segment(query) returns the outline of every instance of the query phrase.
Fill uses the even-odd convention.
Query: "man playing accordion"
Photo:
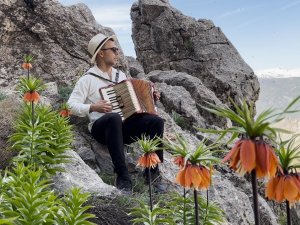
[[[90,121],[88,128],[94,138],[99,142],[107,146],[114,166],[114,171],[117,175],[115,184],[117,188],[125,192],[132,192],[132,186],[131,180],[125,160],[124,144],[130,144],[143,135],[153,138],[156,136],[163,138],[164,122],[159,116],[147,113],[138,113],[131,116],[123,122],[120,114],[112,112],[112,106],[108,101],[101,99],[99,89],[105,87],[114,83],[118,83],[127,79],[126,75],[112,67],[117,63],[119,56],[119,52],[115,42],[117,37],[113,36],[107,36],[100,33],[93,37],[88,44],[88,50],[91,56],[91,61],[94,65],[78,81],[68,101],[72,114],[82,117],[88,116]],[[151,169],[152,177],[159,177],[159,171],[158,166]],[[163,152],[160,150],[156,152],[161,162],[163,162]],[[157,101],[160,96],[158,92],[154,92],[154,97]],[[144,170],[144,175],[147,176],[148,172]]]

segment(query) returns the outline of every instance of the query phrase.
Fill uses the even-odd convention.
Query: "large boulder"
[[[257,78],[252,70],[245,62],[232,44],[223,33],[220,28],[215,26],[212,21],[203,19],[199,20],[184,15],[179,11],[171,6],[167,0],[140,0],[132,5],[131,11],[133,39],[137,56],[137,58],[142,64],[146,73],[156,70],[174,70],[187,73],[200,79],[206,87],[213,91],[218,98],[224,103],[229,103],[228,97],[233,98],[236,102],[240,99],[244,98],[248,101],[256,101],[258,97],[259,85]]]
[[[181,115],[185,117],[190,119],[193,123],[193,125],[204,128],[214,125],[220,127],[227,127],[231,124],[225,119],[218,117],[204,109],[202,107],[207,106],[207,102],[219,106],[223,106],[222,102],[217,98],[215,94],[202,83],[201,80],[186,73],[173,71],[152,71],[146,76],[157,85],[162,94],[162,102],[168,111],[174,110]]]
[[[0,60],[0,84],[2,87],[14,85],[17,80],[16,78],[23,74],[21,67],[24,55],[29,54],[34,56],[34,67],[33,72],[41,77],[46,81],[56,81],[62,83],[70,83],[90,67],[90,57],[87,50],[87,44],[91,37],[100,32],[110,35],[114,33],[112,29],[99,25],[95,20],[89,8],[83,4],[79,4],[69,7],[65,7],[55,0],[33,0],[29,1],[15,0],[6,1],[0,1],[0,51],[3,56]],[[125,58],[121,50],[120,67],[126,71],[127,67]]]

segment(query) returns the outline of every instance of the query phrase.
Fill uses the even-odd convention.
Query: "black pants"
[[[155,115],[143,113],[135,114],[129,118],[122,122],[120,115],[116,113],[107,113],[94,122],[91,132],[93,136],[96,140],[102,144],[107,145],[115,170],[118,175],[128,174],[128,170],[125,163],[125,159],[124,144],[129,144],[135,142],[135,140],[143,135],[149,136],[151,139],[157,136],[163,138],[164,124],[163,120],[159,117]],[[156,151],[156,152],[162,163],[163,161],[163,151],[161,150]],[[162,145],[160,143],[160,148]]]

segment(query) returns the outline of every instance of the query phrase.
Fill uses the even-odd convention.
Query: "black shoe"
[[[155,167],[150,169],[151,179],[151,183],[155,182],[157,179],[161,179],[160,172],[158,166]],[[147,185],[149,182],[149,168],[146,168],[143,172],[143,176]]]
[[[131,194],[132,192],[132,183],[130,178],[128,177],[130,176],[118,175],[117,174],[116,183],[115,181],[115,186],[124,194]]]
[[[151,168],[150,170],[151,176],[151,183],[154,188],[154,191],[158,193],[166,193],[167,189],[167,184],[163,182],[163,180],[159,170],[158,166],[154,168]],[[143,173],[143,177],[145,178],[145,183],[148,184],[149,184],[149,169],[147,168],[146,168]]]

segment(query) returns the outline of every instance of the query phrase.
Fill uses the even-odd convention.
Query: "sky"
[[[218,27],[220,27],[222,31],[235,47],[246,62],[254,71],[296,71],[300,71],[300,0],[169,0],[170,4],[184,14],[192,17],[196,19],[209,19]],[[104,26],[111,27],[116,33],[125,55],[136,57],[131,35],[131,28],[130,9],[135,0],[57,0],[61,3],[66,6],[78,3],[84,3],[89,7],[98,23]]]

